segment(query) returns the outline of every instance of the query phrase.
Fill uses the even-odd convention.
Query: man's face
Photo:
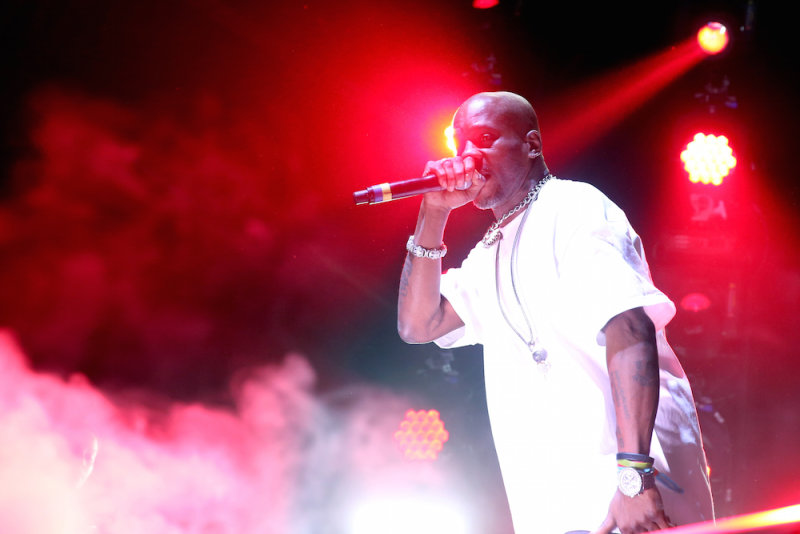
[[[527,191],[528,186],[526,179],[531,168],[529,155],[530,147],[526,139],[526,133],[508,113],[503,113],[503,106],[491,98],[478,95],[470,99],[459,108],[454,119],[454,135],[459,156],[465,157],[471,155],[481,158],[482,163],[480,172],[487,180],[473,202],[479,209],[495,209],[505,211],[518,202],[521,190]]]

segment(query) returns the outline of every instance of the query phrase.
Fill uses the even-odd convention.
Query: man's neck
[[[544,164],[533,168],[526,179],[521,183],[520,187],[511,198],[512,200],[502,205],[492,209],[496,220],[499,220],[510,211],[520,204],[526,197],[528,193],[535,185],[550,173]],[[512,215],[508,216],[501,226],[507,224],[516,218],[522,210]]]

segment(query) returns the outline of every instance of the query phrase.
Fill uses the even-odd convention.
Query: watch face
[[[634,468],[627,467],[620,470],[618,476],[618,485],[620,492],[629,497],[633,497],[637,495],[641,492],[643,484],[642,477]]]

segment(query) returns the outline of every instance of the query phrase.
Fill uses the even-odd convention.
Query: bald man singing
[[[443,348],[483,344],[485,383],[491,427],[516,534],[561,534],[572,531],[640,533],[713,518],[713,508],[699,426],[689,383],[662,330],[676,312],[673,303],[653,285],[642,244],[623,212],[597,189],[585,183],[555,178],[545,164],[537,116],[527,100],[511,92],[477,93],[461,105],[453,119],[458,156],[427,163],[423,174],[436,174],[444,190],[424,195],[414,235],[410,236],[399,289],[398,328],[401,338],[410,343],[434,342]],[[441,258],[445,255],[444,232],[450,211],[470,202],[494,213],[495,221],[460,266],[442,275]]]

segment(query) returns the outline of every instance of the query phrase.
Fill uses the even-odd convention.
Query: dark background
[[[83,374],[106,390],[141,388],[182,400],[227,401],[227,384],[237,371],[300,352],[312,361],[322,393],[363,381],[419,394],[438,407],[452,432],[447,453],[471,466],[498,525],[508,525],[485,415],[479,350],[448,351],[402,345],[395,332],[396,283],[418,202],[410,200],[374,207],[353,207],[350,193],[373,183],[418,175],[426,160],[445,155],[441,132],[457,105],[475,91],[503,89],[523,93],[539,111],[548,162],[556,175],[595,183],[624,209],[643,238],[656,281],[677,303],[689,292],[703,292],[712,306],[696,314],[682,309],[667,332],[692,378],[705,433],[719,515],[732,515],[800,501],[794,477],[800,430],[800,399],[795,386],[800,288],[796,225],[800,191],[795,169],[798,83],[793,21],[776,2],[545,3],[521,0],[478,11],[465,1],[417,2],[280,2],[192,0],[125,2],[11,1],[0,6],[3,70],[0,92],[2,177],[0,187],[0,325],[14,330],[36,369]],[[579,88],[686,39],[711,17],[727,23],[733,40],[725,54],[702,61],[586,146],[547,146],[547,132],[564,114],[563,102]],[[739,162],[725,187],[711,192],[689,188],[677,155],[697,128],[714,128],[729,135]],[[453,217],[446,237],[450,252],[445,266],[456,265],[489,223],[488,215],[467,207]],[[727,217],[691,222],[690,194],[724,202]],[[603,94],[568,103],[589,113]],[[705,98],[728,79],[728,92]]]

